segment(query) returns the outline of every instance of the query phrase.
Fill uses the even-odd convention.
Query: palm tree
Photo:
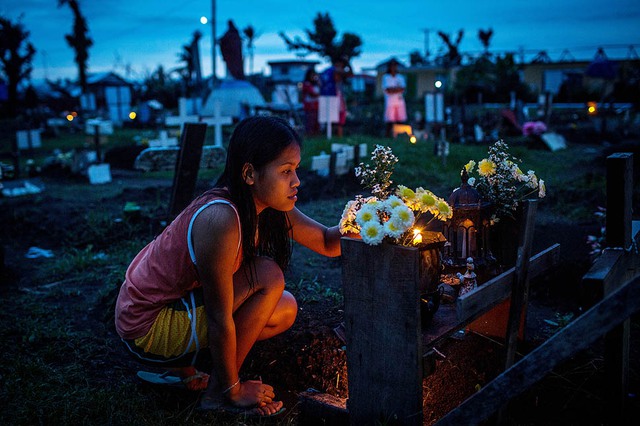
[[[69,46],[73,48],[75,52],[75,59],[78,69],[78,73],[79,83],[82,89],[83,93],[87,91],[87,64],[89,55],[88,50],[93,44],[93,40],[88,37],[88,29],[86,21],[80,10],[77,0],[59,0],[59,7],[68,4],[72,11],[74,16],[73,33],[64,35]]]
[[[255,48],[254,43],[255,39],[258,37],[254,30],[253,26],[249,25],[243,29],[243,33],[245,37],[247,45],[247,50],[249,54],[249,75],[253,74],[254,48]]]
[[[31,62],[36,51],[32,44],[29,41],[24,47],[24,54],[20,54],[23,49],[23,44],[29,36],[29,32],[25,30],[21,23],[12,23],[9,19],[0,16],[0,58],[1,70],[7,79],[8,87],[8,110],[9,116],[14,116],[17,111],[17,89],[20,82],[24,79],[29,77],[32,70]]]
[[[487,31],[485,31],[481,29],[478,31],[478,36],[483,46],[485,51],[484,54],[488,56],[488,51],[490,43],[490,40],[493,35],[493,31],[490,27]]]

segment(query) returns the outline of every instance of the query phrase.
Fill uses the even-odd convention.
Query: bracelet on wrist
[[[222,392],[223,395],[227,394],[230,391],[235,387],[240,384],[240,379],[238,379],[238,380],[223,391]]]

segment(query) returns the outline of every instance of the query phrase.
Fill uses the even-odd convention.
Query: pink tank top
[[[122,338],[133,339],[144,336],[148,332],[161,309],[166,305],[185,296],[191,290],[200,286],[195,263],[195,256],[192,245],[191,230],[195,219],[199,213],[212,204],[223,203],[232,207],[238,219],[239,235],[241,235],[240,222],[236,207],[228,200],[229,196],[228,191],[221,189],[214,189],[208,191],[194,201],[167,226],[165,230],[139,252],[127,269],[124,282],[121,286],[116,304],[115,319],[116,330]],[[239,239],[236,258],[240,248]]]

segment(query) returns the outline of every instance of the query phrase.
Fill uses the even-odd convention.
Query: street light
[[[436,80],[434,84],[435,88],[440,89],[442,86],[442,81],[438,80]]]
[[[208,18],[205,16],[201,16],[200,19],[200,23],[204,25],[206,25],[208,22]]]

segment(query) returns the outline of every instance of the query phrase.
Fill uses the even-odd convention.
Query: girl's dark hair
[[[285,212],[266,207],[258,217],[250,188],[242,178],[242,170],[245,164],[249,163],[258,171],[277,158],[290,144],[296,144],[301,147],[301,140],[299,136],[286,120],[271,116],[254,116],[242,120],[236,127],[231,137],[227,153],[225,169],[215,185],[216,188],[226,187],[229,191],[231,200],[237,207],[241,222],[243,262],[251,265],[255,256],[260,255],[271,257],[284,271],[287,267],[291,256],[291,226]],[[259,236],[257,247],[255,240],[256,230]],[[250,283],[254,283],[254,276],[251,276]]]
[[[311,77],[315,74],[317,74],[317,73],[313,67],[309,67],[311,68],[308,68],[306,72],[305,71],[304,81],[311,81]]]

